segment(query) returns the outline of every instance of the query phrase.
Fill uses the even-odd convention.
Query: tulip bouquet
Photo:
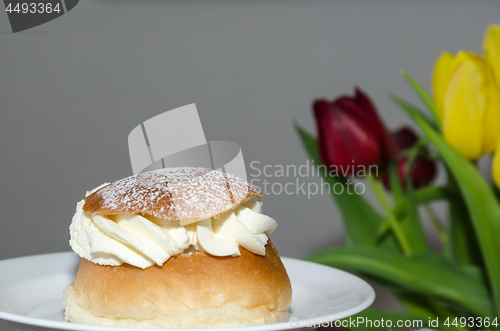
[[[296,124],[296,129],[309,156],[316,163],[325,181],[332,185],[345,184],[348,178],[340,176],[332,176],[328,169],[336,167],[377,165],[379,171],[360,179],[370,184],[379,207],[374,206],[361,195],[335,192],[331,194],[342,213],[347,233],[347,246],[330,249],[311,256],[309,260],[331,266],[353,270],[387,287],[405,307],[406,311],[386,311],[370,308],[359,314],[372,320],[392,320],[396,326],[396,320],[422,320],[424,327],[431,321],[439,321],[430,327],[446,330],[496,330],[500,328],[500,180],[500,24],[488,27],[484,41],[484,57],[463,51],[455,55],[444,53],[436,62],[433,78],[433,97],[407,73],[402,74],[427,108],[428,113],[392,94],[391,100],[415,122],[423,133],[421,138],[407,126],[391,133],[387,130],[366,94],[357,88],[354,97],[343,96],[331,102],[323,99],[315,101],[312,106],[317,125],[317,138]],[[421,215],[426,212],[443,246],[439,251],[429,249],[427,235],[422,226]],[[478,170],[476,160],[493,153],[493,184]],[[449,209],[449,220],[442,222],[429,204],[438,200],[446,202]],[[437,163],[442,163],[446,172],[446,184],[432,185]]]

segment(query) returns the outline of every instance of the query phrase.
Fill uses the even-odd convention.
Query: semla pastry
[[[275,248],[267,237],[278,225],[273,219],[261,213],[261,202],[248,200],[262,196],[255,188],[237,177],[210,169],[182,167],[162,169],[131,176],[96,189],[78,204],[70,228],[70,246],[82,258],[75,282],[66,289],[64,295],[65,319],[70,322],[124,327],[181,328],[239,326],[282,322],[286,321],[291,300],[291,285],[285,269]]]

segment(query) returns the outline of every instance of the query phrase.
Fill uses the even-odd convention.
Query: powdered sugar
[[[178,168],[169,168],[152,171],[125,178],[103,187],[86,198],[86,202],[83,209],[88,212],[97,212],[106,214],[131,213],[147,214],[170,220],[189,218],[203,218],[217,216],[246,200],[261,194],[246,182],[232,175],[205,168],[180,167]]]

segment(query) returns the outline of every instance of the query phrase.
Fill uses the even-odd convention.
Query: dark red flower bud
[[[344,170],[353,167],[376,165],[384,165],[391,155],[389,144],[388,133],[379,118],[372,103],[360,89],[356,89],[354,97],[342,96],[332,102],[322,99],[316,100],[313,104],[313,109],[316,121],[318,136],[318,141],[321,157],[324,164],[330,167],[334,166]]]
[[[414,187],[417,188],[427,185],[432,182],[436,174],[436,166],[434,162],[424,157],[420,156],[415,159],[411,173],[412,182]],[[394,157],[396,158],[398,154],[413,147],[418,140],[418,137],[414,131],[408,127],[403,127],[391,133],[390,136],[394,152]],[[402,157],[397,160],[397,172],[400,182],[405,186],[408,172],[408,157]],[[387,175],[385,175],[384,182],[387,183]]]
[[[405,126],[390,133],[390,138],[392,141],[393,151],[395,155],[400,153],[411,148],[416,144],[418,140],[418,135],[410,128]]]

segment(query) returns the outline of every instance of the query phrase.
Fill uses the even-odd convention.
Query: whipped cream
[[[265,255],[265,246],[268,240],[268,235],[275,230],[277,223],[268,216],[261,214],[262,203],[258,201],[244,203],[216,218],[175,220],[167,220],[148,215],[129,214],[107,215],[95,213],[91,214],[83,211],[84,199],[77,204],[76,212],[70,226],[70,246],[80,256],[97,264],[114,266],[127,263],[144,269],[156,264],[160,266],[172,256],[185,252],[202,251],[215,256],[240,256],[239,246],[259,255]]]

